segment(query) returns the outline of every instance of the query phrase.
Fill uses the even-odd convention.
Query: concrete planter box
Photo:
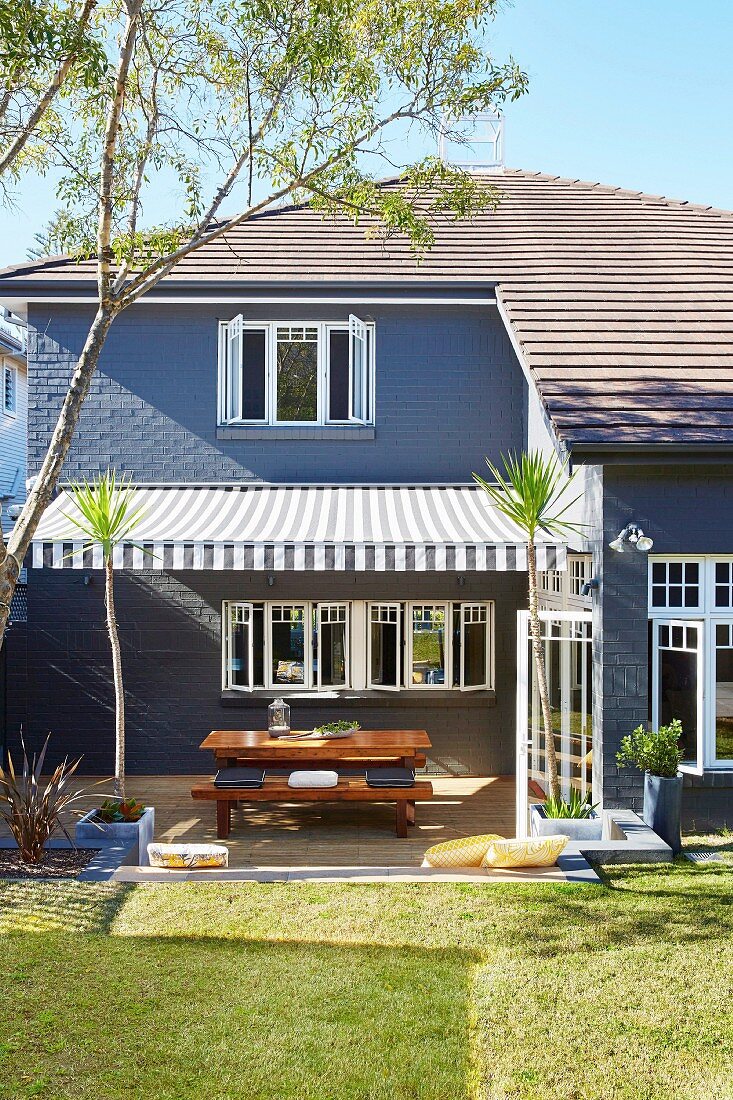
[[[603,826],[602,818],[594,811],[591,817],[583,819],[561,818],[549,818],[546,813],[544,804],[530,806],[531,836],[542,836],[562,834],[575,841],[602,840]]]
[[[674,777],[662,777],[645,772],[643,821],[663,840],[670,846],[674,854],[681,852],[681,805],[683,782],[683,777],[681,773]]]
[[[147,806],[138,822],[103,823],[93,821],[98,810],[93,809],[76,823],[75,834],[77,843],[87,845],[112,845],[132,849],[131,853],[136,859],[138,865],[144,866],[148,865],[147,846],[154,838],[154,807]]]

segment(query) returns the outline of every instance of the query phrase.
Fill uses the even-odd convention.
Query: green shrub
[[[633,732],[622,739],[621,748],[617,755],[617,763],[621,766],[634,766],[644,772],[649,772],[653,775],[663,777],[676,777],[683,754],[680,745],[682,735],[682,727],[680,719],[673,719],[668,725],[659,727],[658,731],[651,731],[640,725]]]
[[[105,823],[135,822],[140,819],[146,807],[140,802],[134,799],[125,800],[105,800],[97,811],[96,818]]]
[[[588,795],[582,797],[579,791],[572,789],[568,799],[549,797],[544,804],[546,816],[552,819],[587,819],[591,817],[596,807],[591,803]]]

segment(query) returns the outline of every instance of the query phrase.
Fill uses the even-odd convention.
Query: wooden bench
[[[286,776],[267,776],[261,788],[217,788],[213,781],[192,786],[192,799],[217,801],[217,837],[224,840],[230,833],[232,803],[262,801],[286,803],[301,802],[318,802],[355,801],[379,803],[384,802],[396,802],[396,832],[398,837],[407,838],[407,826],[415,823],[415,801],[429,801],[433,795],[432,783],[418,779],[413,787],[385,788],[370,787],[363,778],[340,777],[337,786],[326,788],[293,788],[288,786]]]

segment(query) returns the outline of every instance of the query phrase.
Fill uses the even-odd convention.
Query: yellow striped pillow
[[[515,868],[553,866],[569,841],[569,837],[562,835],[550,835],[522,840],[514,839],[499,839],[492,841],[482,859],[481,866],[489,868]]]
[[[423,864],[430,867],[447,868],[470,867],[479,867],[490,843],[503,839],[497,834],[486,834],[442,842],[433,846],[426,851]]]

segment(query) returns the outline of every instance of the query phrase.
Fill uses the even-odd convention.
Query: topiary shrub
[[[657,731],[651,731],[640,725],[633,732],[622,739],[620,750],[617,754],[617,763],[621,766],[634,766],[643,772],[648,772],[658,777],[672,778],[677,776],[683,752],[679,745],[682,734],[682,727],[680,719],[673,719],[668,725],[659,727]]]

